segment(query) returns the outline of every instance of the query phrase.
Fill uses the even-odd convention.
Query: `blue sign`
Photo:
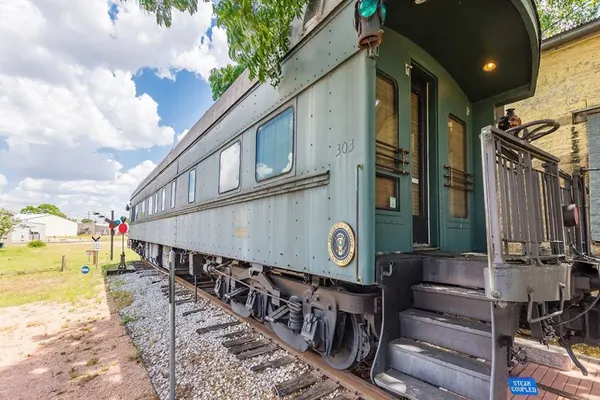
[[[90,270],[88,266],[83,266],[81,267],[81,271],[83,274],[87,274]]]
[[[533,396],[538,395],[538,390],[536,382],[534,378],[530,377],[509,377],[508,380],[509,386],[512,394],[517,395],[529,396]]]

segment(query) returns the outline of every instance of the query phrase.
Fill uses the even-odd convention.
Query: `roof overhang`
[[[472,103],[492,98],[497,106],[525,98],[534,95],[539,66],[541,41],[539,20],[535,4],[529,0],[428,0],[420,4],[415,4],[414,0],[386,1],[388,8],[386,26],[411,40],[430,54],[449,72],[468,97]],[[484,72],[483,65],[491,61],[497,64],[497,68],[491,72]]]

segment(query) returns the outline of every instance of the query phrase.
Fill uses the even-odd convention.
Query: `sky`
[[[197,13],[192,16],[174,10],[172,27],[168,28],[157,26],[155,16],[141,11],[136,1],[104,0],[2,0],[0,4],[0,207],[17,212],[24,206],[45,203],[55,204],[70,217],[80,219],[95,211],[104,214],[113,209],[118,214],[123,212],[132,192],[213,103],[208,82],[210,70],[230,63],[225,31],[215,26],[211,3],[199,2]]]

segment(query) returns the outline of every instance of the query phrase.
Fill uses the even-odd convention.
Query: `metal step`
[[[481,258],[474,260],[462,258],[454,258],[428,257],[423,259],[423,282],[429,282],[438,283],[475,288],[485,288],[484,277],[484,269],[487,265],[487,261]]]
[[[490,325],[479,322],[448,316],[436,314],[422,310],[410,309],[400,313],[401,333],[403,337],[426,342],[452,350],[488,360],[492,360],[492,351],[493,345]]]
[[[389,351],[390,367],[398,371],[431,384],[459,394],[473,400],[488,400],[490,396],[490,382],[491,368],[489,364],[475,359],[453,353],[419,342],[404,338],[390,342],[388,350]]]
[[[391,392],[412,400],[462,400],[463,398],[452,393],[441,389],[415,378],[402,373],[393,369],[391,369],[375,376],[375,383],[379,386]]]
[[[414,304],[415,308],[440,312],[472,318],[485,321],[491,321],[491,308],[489,300],[486,298],[484,290],[469,289],[456,287],[432,284],[419,284],[413,286]]]

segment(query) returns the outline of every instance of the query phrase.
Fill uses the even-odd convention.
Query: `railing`
[[[490,250],[494,251],[494,258],[501,263],[507,263],[517,261],[529,264],[557,261],[565,257],[565,247],[560,178],[560,173],[558,165],[559,159],[528,143],[489,126],[483,133],[482,142],[485,199],[487,212],[492,226],[488,226],[492,233]]]
[[[452,167],[448,165],[444,165],[444,169],[447,171],[443,178],[447,179],[443,186],[450,188],[469,192],[473,192],[473,175],[471,174]]]
[[[517,265],[525,266],[560,265],[565,259],[565,234],[562,209],[562,202],[559,167],[559,159],[527,142],[490,126],[483,129],[481,137],[488,248],[490,257],[487,286],[492,297],[499,298],[508,292],[508,288],[520,278],[514,276],[502,275],[502,285],[505,293],[501,294],[496,285],[497,269]],[[509,293],[516,298],[527,296],[518,289],[520,293]],[[520,284],[529,286],[529,282],[521,282]]]
[[[405,157],[409,154],[408,150],[398,147],[380,140],[376,140],[376,158],[380,158],[383,160],[376,160],[376,167],[401,175],[408,175],[409,173],[406,167],[407,167],[409,163]],[[384,161],[383,163],[379,161]]]

